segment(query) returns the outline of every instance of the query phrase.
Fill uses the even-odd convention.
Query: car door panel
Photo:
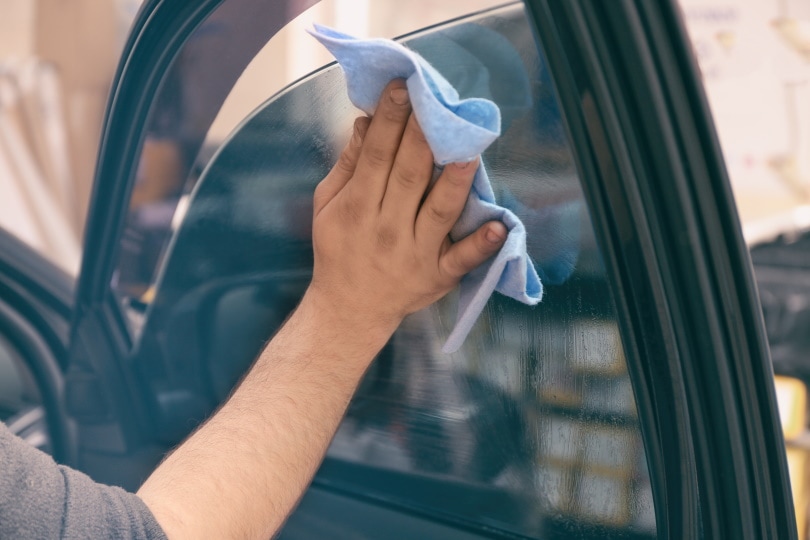
[[[696,476],[702,496],[700,518],[694,506],[699,502],[687,491],[670,494],[669,501],[679,505],[680,524],[675,524],[673,537],[695,537],[701,529],[708,537],[796,536],[782,441],[774,408],[773,379],[747,252],[742,239],[731,193],[696,69],[676,7],[666,3],[624,2],[614,10],[595,2],[532,2],[552,66],[559,66],[557,81],[574,140],[579,165],[594,172],[582,177],[597,184],[587,189],[596,213],[609,212],[601,237],[617,260],[611,265],[619,283],[636,273],[640,279],[618,296],[624,304],[619,311],[633,317],[637,342],[678,350],[680,359],[664,367],[648,360],[661,355],[644,354],[630,374],[646,373],[648,384],[634,386],[671,394],[669,399],[658,399],[643,411],[667,420],[658,426],[642,424],[657,431],[659,440],[691,424],[692,435],[681,433],[671,445],[695,444],[693,449],[686,448],[679,467],[698,459],[694,470],[667,473],[685,478]],[[644,339],[644,326],[661,315],[655,333]],[[757,405],[759,413],[747,412],[744,403]],[[679,408],[694,407],[689,420]],[[653,485],[666,485],[665,477],[653,481]],[[632,297],[649,293],[655,300]],[[652,278],[649,288],[638,285]]]
[[[446,54],[464,68],[455,83],[463,93],[482,89],[477,81],[485,79],[492,98],[506,97],[503,138],[483,155],[498,192],[522,216],[530,231],[529,249],[546,277],[547,301],[535,310],[494,297],[461,352],[450,356],[436,354],[454,310],[454,298],[407,319],[375,363],[358,392],[315,483],[417,510],[438,519],[443,516],[509,534],[542,538],[544,529],[574,529],[578,537],[649,533],[655,529],[643,448],[638,434],[635,405],[599,253],[568,149],[556,99],[521,5],[449,24],[410,38],[407,43],[433,61]],[[202,418],[215,407],[295,305],[308,284],[312,262],[310,239],[311,192],[336,158],[356,114],[347,99],[342,74],[334,65],[314,74],[271,99],[242,124],[215,154],[189,197],[188,208],[170,246],[134,361],[157,395],[157,429],[172,444],[186,434],[191,407],[199,407],[192,417]],[[468,45],[473,41],[490,43],[487,54],[477,57]],[[516,95],[515,84],[498,84],[523,77],[526,95]],[[309,111],[329,109],[328,117],[313,117]],[[570,432],[570,443],[550,443]]]
[[[0,341],[3,386],[1,394],[3,418],[12,431],[52,454],[55,458],[68,463],[75,462],[75,440],[71,422],[62,406],[64,378],[64,370],[67,364],[67,348],[74,282],[68,275],[25,244],[4,231],[0,231]]]
[[[326,507],[345,505],[422,532],[443,530],[497,537],[630,536],[751,538],[795,535],[768,358],[750,273],[720,156],[677,13],[669,2],[625,1],[610,9],[596,1],[527,0],[523,24],[518,30],[496,13],[487,25],[512,42],[529,74],[532,109],[506,116],[505,137],[484,156],[502,190],[525,212],[521,217],[549,241],[533,247],[540,264],[555,259],[555,245],[576,245],[569,275],[549,279],[549,299],[534,311],[494,298],[461,356],[445,358],[434,353],[453,315],[453,298],[407,320],[362,385],[311,492],[289,524],[288,537],[379,533],[349,516],[328,517]],[[335,158],[352,115],[336,68],[315,74],[259,108],[207,162],[194,191],[175,201],[181,210],[160,242],[171,239],[168,251],[160,252],[158,282],[121,301],[120,277],[126,210],[154,103],[183,44],[219,6],[248,6],[238,0],[180,5],[155,0],[146,4],[125,53],[108,111],[73,330],[67,403],[79,421],[85,468],[106,459],[93,476],[132,488],[166,450],[213,410],[294,305],[307,284],[311,262],[308,228],[311,190]],[[258,45],[257,41],[234,57],[233,79]],[[251,0],[254,13],[273,13],[270,4]],[[429,30],[421,41],[429,57]]]

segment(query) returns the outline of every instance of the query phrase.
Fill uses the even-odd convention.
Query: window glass
[[[225,2],[187,39],[164,76],[146,122],[133,193],[131,197],[112,285],[122,302],[131,330],[137,334],[142,323],[145,310],[154,295],[153,282],[176,223],[182,218],[185,196],[196,182],[200,171],[195,165],[208,129],[244,67],[278,30],[296,15],[315,2],[310,0],[281,0],[277,2],[266,2],[262,0],[230,0]]]
[[[469,77],[479,61],[485,65],[491,94],[504,112],[504,134],[484,156],[500,201],[513,207],[527,225],[530,252],[547,287],[544,303],[533,309],[496,294],[461,350],[450,357],[438,351],[454,321],[455,304],[452,298],[407,319],[359,391],[329,453],[324,472],[332,481],[350,487],[360,474],[364,488],[421,508],[430,508],[526,536],[542,538],[565,534],[571,538],[603,537],[615,532],[632,530],[653,535],[655,526],[643,447],[636,419],[636,409],[609,291],[551,83],[521,8],[511,8],[487,17],[414,38],[409,44],[446,74],[462,71]],[[462,50],[451,55],[442,41],[446,35],[462,44]],[[504,37],[519,56],[518,63],[496,44]],[[527,95],[520,95],[519,73],[528,79]],[[461,58],[472,49],[474,59]]]
[[[164,78],[146,122],[145,136],[112,285],[122,304],[131,331],[137,336],[155,292],[154,285],[170,241],[183,218],[188,197],[202,171],[227,135],[258,105],[285,86],[331,61],[328,52],[303,31],[315,22],[335,25],[358,36],[368,35],[392,37],[503,2],[499,0],[471,0],[443,2],[416,0],[409,2],[406,11],[394,0],[227,0],[187,40]]]
[[[460,351],[446,356],[440,349],[452,326],[456,308],[453,296],[407,318],[370,369],[350,407],[316,482],[458,523],[535,538],[655,537],[656,528],[646,457],[609,286],[572,158],[552,82],[521,5],[514,4],[412,35],[406,42],[443,72],[464,97],[486,97],[497,102],[503,114],[503,136],[483,155],[499,201],[513,209],[527,225],[529,250],[547,287],[544,301],[534,309],[495,294]],[[210,399],[210,409],[227,396],[232,385],[302,296],[311,274],[311,195],[348,139],[356,111],[348,101],[341,71],[333,65],[299,82],[267,102],[241,124],[210,161],[197,184],[162,271],[137,363],[155,389],[171,388],[158,402],[192,404],[184,395]]]

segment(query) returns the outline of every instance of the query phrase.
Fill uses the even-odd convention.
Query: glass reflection
[[[440,351],[456,317],[454,296],[408,318],[379,356],[358,391],[317,478],[319,482],[466,523],[535,538],[654,538],[655,522],[645,455],[636,417],[636,409],[606,278],[566,139],[556,95],[521,6],[511,6],[412,37],[407,43],[436,64],[463,94],[493,98],[504,110],[504,134],[484,155],[498,197],[525,221],[531,250],[547,287],[544,302],[533,309],[495,294],[462,349],[450,356]],[[311,194],[348,138],[356,112],[347,101],[341,71],[333,67],[315,74],[265,104],[237,130],[204,171],[167,260],[137,362],[157,393],[166,396],[157,417],[167,417],[183,396],[193,396],[209,410],[221,401],[268,337],[294,307],[308,283],[312,261],[310,238]],[[188,424],[188,414],[175,422]]]
[[[606,281],[563,128],[556,98],[521,10],[515,9],[469,24],[461,24],[432,35],[416,37],[408,44],[429,59],[465,94],[495,99],[504,111],[504,136],[484,155],[500,200],[509,205],[527,225],[530,252],[548,289],[543,304],[532,309],[496,294],[460,352],[446,356],[439,350],[454,321],[455,307],[453,297],[405,321],[358,393],[328,455],[337,461],[324,466],[324,474],[340,476],[341,462],[351,462],[375,469],[377,475],[364,477],[364,488],[385,492],[402,485],[400,496],[412,503],[532,537],[601,538],[628,533],[654,536],[655,524],[643,446],[637,424],[635,403]],[[466,84],[473,70],[484,70],[488,81],[484,90]],[[513,51],[498,50],[502,37],[507,37]],[[463,58],[460,51],[474,55],[473,60]]]
[[[213,13],[191,36],[181,49],[165,76],[146,123],[145,136],[129,209],[113,286],[132,315],[145,309],[154,296],[154,280],[172,233],[176,213],[182,197],[192,189],[202,171],[194,167],[209,128],[234,84],[248,63],[278,30],[318,0],[284,0],[269,2],[262,0],[229,0]]]

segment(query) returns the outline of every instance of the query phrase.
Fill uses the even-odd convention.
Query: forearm
[[[491,222],[454,244],[447,235],[461,214],[475,176],[476,164],[448,165],[431,187],[433,157],[416,120],[412,117],[404,80],[391,82],[382,96],[374,119],[358,119],[353,137],[333,169],[317,187],[313,200],[313,280],[300,306],[264,351],[243,382],[218,413],[163,462],[138,492],[172,540],[183,538],[269,538],[278,530],[312,478],[362,375],[404,316],[426,307],[455,287],[461,278],[499,250],[507,235],[503,223]]]
[[[364,324],[358,333],[357,321],[346,321],[308,295],[293,315],[268,345],[233,395],[211,419],[161,464],[138,493],[154,513],[170,538],[270,538],[283,523],[314,474],[360,379],[371,361],[393,331],[390,324]]]

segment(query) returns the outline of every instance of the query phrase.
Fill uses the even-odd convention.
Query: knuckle
[[[378,144],[370,144],[365,149],[364,156],[371,167],[379,169],[383,168],[387,168],[390,163],[392,158],[389,152],[383,147]]]
[[[407,137],[408,136],[412,138],[420,144],[427,145],[427,140],[417,121],[412,114],[406,126]]]
[[[323,195],[323,193],[326,188],[326,182],[328,179],[328,175],[327,177],[317,184],[314,191],[314,195],[316,198]]]
[[[398,164],[392,171],[392,175],[394,179],[398,184],[407,189],[411,189],[421,185],[421,179],[418,171],[412,166],[402,164]]]
[[[360,138],[364,137],[367,131],[369,124],[370,118],[361,116],[354,119],[353,130]]]
[[[445,179],[447,183],[451,186],[455,188],[466,188],[471,182],[471,176],[462,172],[454,171],[452,172],[448,171],[445,175]]]
[[[452,253],[447,256],[444,260],[444,273],[449,276],[457,276],[463,273],[463,266],[459,257],[459,253]]]
[[[452,219],[452,213],[448,210],[444,208],[438,207],[434,204],[429,204],[426,209],[428,217],[430,220],[439,225],[448,225]]]
[[[395,228],[388,226],[381,226],[377,231],[377,242],[379,247],[384,250],[391,250],[398,244],[398,233]]]
[[[336,169],[344,173],[350,174],[354,173],[356,166],[356,159],[351,155],[345,151],[341,153],[335,166]]]
[[[407,117],[409,113],[409,107],[406,105],[396,105],[392,104],[389,106],[383,107],[381,111],[384,120],[393,123],[402,123]]]
[[[351,138],[347,147],[356,152],[358,149],[362,148],[366,135],[368,127],[368,118],[360,117],[355,119]]]
[[[326,187],[323,180],[316,187],[313,194],[313,200],[318,201],[326,197]]]
[[[339,209],[341,218],[346,222],[354,224],[361,222],[363,217],[363,209],[359,201],[350,197],[345,197],[339,207]]]
[[[492,245],[485,238],[485,233],[480,231],[474,235],[474,239],[473,244],[476,250],[480,255],[485,256],[489,254],[493,251]]]

